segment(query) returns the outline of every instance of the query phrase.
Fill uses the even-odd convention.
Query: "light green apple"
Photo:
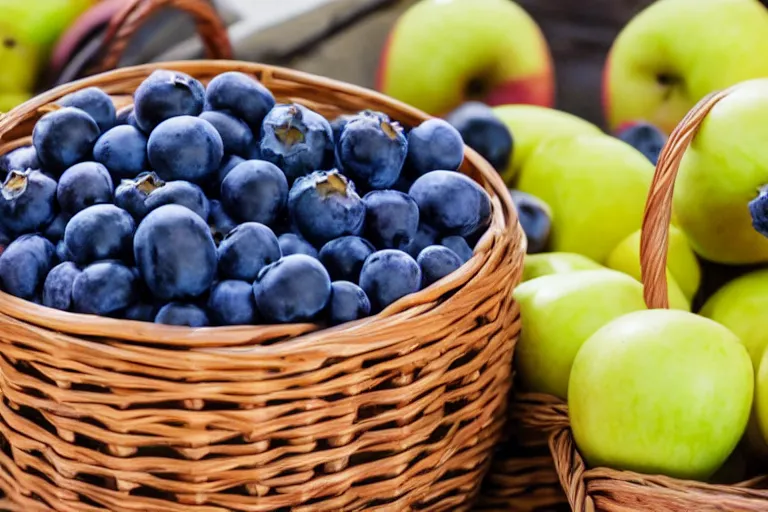
[[[668,134],[694,105],[707,94],[749,79],[768,76],[768,59],[763,58],[768,52],[768,10],[756,0],[658,0],[634,17],[622,30],[612,46],[605,67],[603,83],[603,103],[608,123],[612,131],[627,123],[645,121],[652,123]]]
[[[528,158],[520,173],[517,188],[541,199],[551,207],[553,224],[550,236],[550,250],[554,252],[576,252],[602,264],[616,245],[640,227],[646,199],[655,167],[648,159],[630,145],[608,135],[579,135],[546,140]]]
[[[572,272],[584,270],[596,270],[605,269],[605,267],[582,255],[574,253],[556,252],[548,253],[526,254],[524,260],[523,276],[522,281],[526,281],[546,275]]]
[[[750,202],[757,198],[760,188],[768,182],[768,146],[765,142],[768,132],[765,121],[768,116],[768,79],[757,79],[741,83],[725,98],[719,101],[706,116],[683,157],[676,180],[673,203],[679,227],[684,231],[693,249],[705,259],[721,264],[750,264],[768,261],[768,238],[757,231],[753,222],[757,222],[765,232],[768,198],[762,195],[755,205],[755,210],[751,212]]]
[[[514,140],[514,149],[512,158],[506,170],[501,173],[503,179],[508,186],[513,186],[518,173],[538,145],[552,138],[589,134],[595,135],[604,133],[597,126],[572,114],[555,109],[534,105],[517,104],[497,106],[493,109],[495,113],[511,132]]]
[[[689,479],[706,480],[725,462],[743,435],[750,413],[754,388],[753,368],[747,350],[729,329],[709,319],[687,312],[657,309],[630,313],[614,320],[597,331],[584,343],[575,358],[570,376],[568,400],[570,422],[576,445],[590,467],[605,467]]]
[[[547,43],[535,21],[517,4],[509,0],[420,0],[406,10],[395,23],[382,52],[376,82],[379,91],[434,115],[445,115],[467,100],[478,100],[492,106],[513,103],[522,103],[552,106],[554,99],[554,80],[552,60]]]

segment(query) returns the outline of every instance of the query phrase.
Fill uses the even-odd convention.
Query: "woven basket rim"
[[[384,322],[398,322],[418,313],[419,308],[433,303],[446,293],[463,287],[498,249],[493,247],[493,238],[503,231],[513,231],[516,244],[515,256],[522,261],[527,247],[517,214],[502,178],[477,152],[465,145],[464,166],[471,164],[484,179],[480,183],[491,197],[492,222],[476,245],[472,258],[449,276],[425,289],[402,298],[378,314],[339,326],[322,328],[317,324],[306,323],[296,324],[193,328],[162,325],[59,311],[15,297],[0,291],[0,313],[38,328],[51,330],[74,336],[105,336],[126,342],[145,343],[161,346],[181,346],[189,348],[220,348],[259,345],[259,340],[285,337],[289,340],[258,348],[274,353],[298,348],[305,345],[317,347],[317,343],[342,335],[347,338],[364,329],[377,328]],[[299,81],[310,86],[332,89],[340,94],[372,98],[414,118],[433,117],[405,103],[370,89],[317,75],[282,67],[234,60],[203,60],[192,60],[159,62],[121,68],[97,74],[58,86],[28,100],[0,117],[0,155],[29,141],[29,137],[5,141],[5,136],[21,123],[30,121],[48,105],[74,91],[93,86],[98,87],[108,82],[139,75],[146,76],[156,69],[168,69],[186,72],[203,67],[208,71],[218,73],[236,70],[259,76],[268,85],[283,78]]]

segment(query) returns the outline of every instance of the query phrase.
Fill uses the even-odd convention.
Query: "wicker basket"
[[[493,224],[477,245],[474,257],[456,273],[424,291],[404,298],[376,316],[336,328],[319,330],[313,325],[188,329],[78,315],[51,310],[0,293],[0,488],[20,511],[223,511],[469,510],[504,424],[513,349],[519,327],[518,310],[509,293],[520,279],[525,242],[504,184],[488,163],[468,148],[462,170],[482,183],[492,196]],[[423,113],[372,91],[286,69],[232,61],[189,61],[120,69],[56,88],[16,108],[0,119],[0,154],[29,142],[32,124],[62,95],[94,85],[125,101],[140,82],[158,67],[176,69],[206,82],[223,71],[237,70],[257,76],[282,101],[297,101],[330,117],[371,107],[411,126],[427,118]]]

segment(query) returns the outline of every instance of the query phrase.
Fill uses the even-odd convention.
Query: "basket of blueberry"
[[[518,318],[510,293],[520,278],[525,244],[507,189],[490,165],[468,148],[453,126],[372,91],[285,69],[228,61],[192,61],[120,69],[59,87],[25,103],[0,119],[0,368],[0,491],[24,510],[276,511],[281,510],[467,510],[476,494],[503,425]]]

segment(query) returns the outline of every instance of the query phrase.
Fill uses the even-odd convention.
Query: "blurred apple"
[[[552,274],[567,273],[583,270],[596,270],[605,269],[605,267],[582,255],[573,253],[555,252],[547,252],[549,253],[527,254],[524,260],[523,281],[527,281],[539,277]]]

